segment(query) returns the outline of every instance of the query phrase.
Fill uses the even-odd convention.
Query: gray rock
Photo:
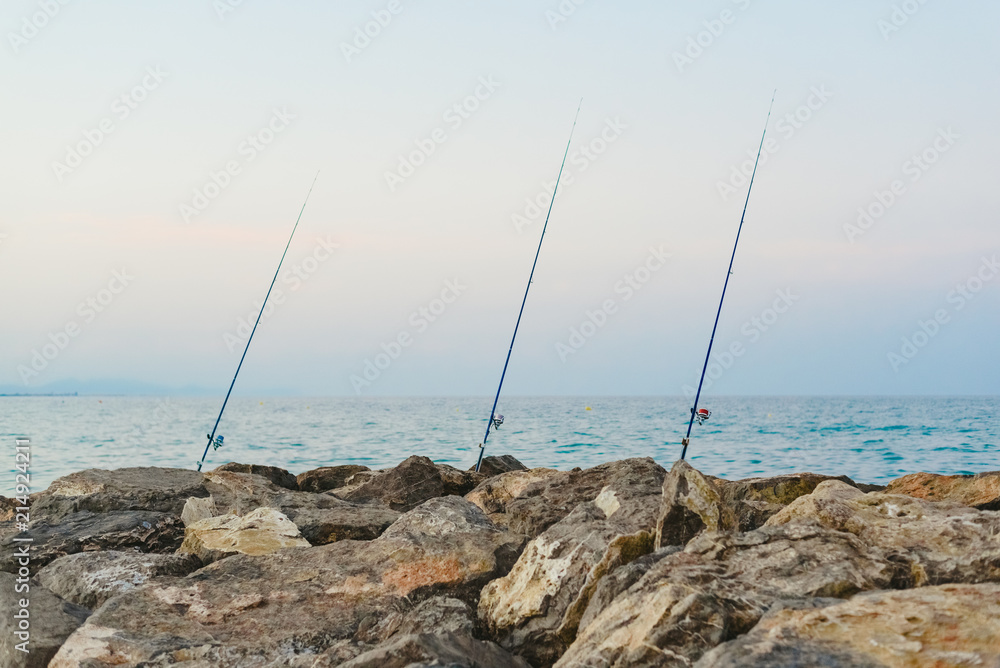
[[[425,599],[443,596],[474,604],[484,584],[506,572],[513,563],[522,540],[497,528],[474,505],[456,496],[431,500],[403,516],[378,538],[371,541],[344,541],[312,548],[285,550],[261,557],[238,555],[214,563],[184,578],[166,578],[110,599],[66,642],[56,659],[66,666],[90,660],[89,668],[159,662],[189,660],[212,666],[295,665],[296,656],[310,662],[336,646],[354,647],[363,622],[392,610],[408,611]]]
[[[534,484],[548,478],[562,475],[558,470],[544,468],[537,468],[524,471],[513,471],[493,476],[481,483],[472,491],[467,494],[465,498],[476,504],[497,524],[507,527],[509,519],[507,513],[508,505]]]
[[[262,506],[243,516],[229,514],[205,519],[186,527],[184,541],[177,553],[193,555],[205,564],[238,554],[257,556],[267,555],[283,549],[310,547],[309,543],[301,535],[296,525],[277,509]]]
[[[5,668],[45,668],[68,636],[84,623],[90,612],[86,609],[66,601],[49,591],[38,582],[18,583],[16,576],[8,573],[0,573],[0,620],[0,664]],[[18,602],[25,598],[29,603],[28,607],[27,652],[20,651],[17,646],[26,640],[17,633],[24,633],[19,626],[19,619],[15,619],[16,612],[22,609]],[[15,588],[26,584],[29,588],[28,592],[18,592]]]
[[[444,666],[451,668],[529,668],[529,664],[522,659],[511,655],[492,643],[475,640],[469,636],[452,633],[437,634],[403,635],[388,643],[341,664],[342,668],[406,668]]]
[[[206,475],[206,485],[220,514],[231,513],[243,515],[262,507],[276,508],[295,523],[304,538],[315,546],[343,540],[368,540],[376,538],[399,517],[400,513],[389,508],[381,502],[357,503],[346,501],[328,493],[293,492],[277,486],[261,476],[243,473],[214,471]]]
[[[631,562],[614,569],[600,580],[595,588],[585,612],[579,623],[578,634],[587,628],[593,620],[621,594],[643,577],[650,568],[661,560],[684,549],[680,546],[668,546],[637,558]]]
[[[38,580],[49,590],[70,602],[93,610],[115,595],[134,589],[162,576],[184,576],[201,567],[201,562],[190,555],[172,554],[148,554],[131,551],[100,551],[77,553],[57,558],[38,572]]]
[[[659,518],[656,527],[656,548],[671,545],[683,545],[702,531],[718,532],[735,530],[737,524],[735,516],[723,501],[718,489],[710,480],[683,460],[678,460],[664,480]]]
[[[103,550],[135,550],[141,552],[167,553],[174,552],[181,544],[185,530],[178,516],[159,512],[137,511],[121,511],[98,513],[79,511],[52,522],[48,519],[32,520],[27,531],[19,536],[32,538],[31,559],[33,568],[41,568],[59,557],[80,552]],[[0,544],[0,571],[11,572],[16,571],[15,552],[20,544],[9,537]]]
[[[215,468],[214,471],[228,471],[240,473],[247,473],[255,475],[259,475],[267,479],[277,486],[295,491],[299,490],[297,477],[286,470],[278,467],[264,465],[250,464],[244,464],[231,462]]]
[[[890,591],[861,594],[848,601],[814,610],[791,609],[769,614],[749,633],[711,650],[698,661],[697,668],[796,668],[800,666],[871,668],[890,666],[933,666],[938,668],[1000,665],[1000,584],[930,586],[907,591]]]
[[[151,511],[167,513],[179,516],[188,498],[209,496],[202,474],[196,471],[169,468],[143,467],[112,470],[90,469],[68,475],[54,481],[48,489],[38,495],[32,506],[32,518],[57,520],[70,514],[85,511],[100,513],[115,511]]]
[[[556,666],[563,668],[582,666],[689,666],[710,649],[751,629],[768,610],[782,600],[815,597],[847,598],[860,591],[910,585],[909,572],[850,534],[834,531],[814,525],[801,524],[766,528],[743,534],[702,533],[690,542],[684,550],[667,556],[654,563],[638,581],[619,595],[582,630]]]
[[[490,583],[483,590],[479,605],[479,617],[491,636],[506,649],[522,656],[535,665],[551,665],[572,641],[595,590],[608,573],[652,551],[662,482],[665,472],[659,466],[631,470],[634,475],[606,487],[591,501],[579,503],[570,514],[550,527],[530,543],[509,574]],[[645,476],[636,475],[639,470],[645,470]]]
[[[511,530],[533,538],[572,512],[580,503],[594,500],[606,487],[616,490],[624,490],[633,485],[643,485],[655,477],[658,485],[662,483],[666,471],[650,458],[637,458],[608,463],[586,470],[577,469],[545,476],[528,486],[506,505],[507,524]],[[512,476],[518,474],[512,473],[503,475]]]
[[[340,465],[342,466],[323,467],[302,473],[297,476],[298,487],[300,491],[318,493],[332,490],[345,486],[352,477],[357,473],[371,470],[367,467],[359,465]]]
[[[213,497],[192,497],[187,500],[181,514],[181,519],[185,526],[188,526],[202,520],[214,517],[220,514]]]
[[[910,569],[915,584],[919,586],[955,582],[970,583],[1000,581],[1000,513],[977,510],[958,503],[929,501],[909,496],[877,492],[865,493],[840,481],[831,480],[821,483],[810,495],[802,496],[768,520],[767,527],[800,522],[814,522],[835,530],[850,532],[867,544],[884,551],[894,560]]]

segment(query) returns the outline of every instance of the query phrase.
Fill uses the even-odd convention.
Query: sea
[[[847,475],[858,482],[881,483],[912,472],[967,474],[1000,469],[1000,397],[713,397],[700,404],[713,412],[705,425],[695,424],[687,459],[702,472],[730,479],[799,472]],[[278,466],[297,474],[321,466],[360,464],[376,469],[394,466],[413,454],[465,469],[474,466],[492,402],[490,398],[237,398],[231,399],[217,431],[224,436],[224,447],[208,450],[205,471],[230,461]],[[221,405],[220,398],[175,398],[100,396],[33,397],[0,397],[0,430],[7,441],[8,473],[0,486],[0,494],[12,496],[15,489],[15,438],[28,438],[30,486],[32,492],[44,490],[54,479],[82,469],[148,466],[196,468]],[[486,455],[511,454],[529,467],[582,468],[631,457],[651,457],[667,468],[677,459],[690,412],[690,400],[683,397],[506,397],[500,404],[504,425],[490,434]]]

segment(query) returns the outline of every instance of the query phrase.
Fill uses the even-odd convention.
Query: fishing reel
[[[711,417],[711,411],[703,408],[696,411],[692,407],[692,412],[694,415],[694,419],[701,425]]]
[[[217,436],[213,441],[211,433],[207,435],[213,448],[213,450],[217,450],[224,445],[224,437],[221,435]]]
[[[501,414],[494,414],[491,421],[494,429],[497,430],[504,422],[504,416]]]

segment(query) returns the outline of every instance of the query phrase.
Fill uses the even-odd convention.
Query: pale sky
[[[222,394],[242,353],[240,319],[254,319],[313,175],[321,173],[237,386],[241,392],[285,391],[308,395],[491,395],[495,389],[540,233],[548,187],[555,177],[579,98],[584,105],[507,376],[506,394],[674,395],[697,383],[746,191],[740,171],[756,149],[773,89],[778,95],[717,339],[712,394],[999,394],[1000,244],[996,213],[999,5],[989,2],[727,0],[704,3],[579,1],[278,3],[261,0],[180,0],[158,3],[7,0],[2,7],[0,277],[3,282],[0,388],[29,392],[66,381],[116,379],[164,387],[198,386]]]

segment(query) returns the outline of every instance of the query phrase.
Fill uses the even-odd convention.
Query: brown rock
[[[188,498],[208,496],[203,475],[197,471],[169,468],[143,467],[112,470],[88,469],[55,480],[47,489],[36,497],[32,506],[32,518],[57,520],[70,514],[82,511],[101,513],[113,511],[155,511],[179,516]]]
[[[183,576],[203,566],[201,561],[191,555],[179,554],[150,554],[131,551],[99,551],[77,553],[55,559],[38,573],[38,580],[48,589],[69,602],[94,610],[115,595],[134,589],[162,576]]]
[[[379,501],[400,512],[405,512],[430,499],[450,495],[463,495],[469,492],[486,477],[481,474],[459,470],[449,466],[436,464],[426,457],[411,456],[396,467],[364,476],[355,475],[351,482],[361,479],[360,483],[333,491],[337,496],[346,500],[358,502]]]
[[[736,519],[729,507],[723,502],[718,489],[710,480],[683,460],[678,460],[664,480],[659,517],[656,527],[656,548],[671,545],[682,545],[703,530],[713,532],[736,530]]]
[[[215,468],[214,471],[228,471],[240,473],[246,473],[261,476],[269,480],[274,484],[283,488],[295,491],[299,490],[299,488],[296,476],[284,469],[272,466],[252,464],[244,464],[231,462]]]
[[[852,486],[859,487],[859,485],[846,476],[832,476],[810,473],[796,473],[785,475],[729,481],[717,478],[711,479],[720,493],[724,502],[730,507],[736,516],[741,531],[749,531],[760,527],[772,516],[800,496],[811,494],[817,485],[826,480],[838,480]],[[880,488],[866,485],[864,491],[872,491]]]
[[[529,469],[512,455],[502,455],[500,456],[488,456],[484,457],[481,463],[479,472],[490,477],[513,471],[525,471]],[[476,466],[472,466],[469,471],[474,471]]]
[[[89,660],[88,668],[140,665],[155,658],[221,668],[263,665],[308,665],[335,646],[351,645],[366,619],[369,625],[390,610],[407,610],[425,599],[443,596],[474,603],[484,584],[506,572],[514,561],[522,540],[496,528],[476,506],[456,496],[432,500],[403,516],[380,537],[369,542],[344,541],[317,547],[287,550],[260,557],[238,555],[214,563],[184,578],[166,579],[120,595],[106,602],[63,646],[52,667],[75,666]]]
[[[141,511],[119,511],[95,514],[87,511],[81,511],[63,517],[57,521],[46,519],[32,521],[27,531],[18,536],[31,538],[31,568],[39,569],[59,557],[80,552],[102,550],[133,550],[141,552],[172,553],[179,547],[183,539],[184,528],[179,518],[171,514]],[[17,566],[15,553],[21,543],[15,542],[12,535],[0,543],[0,571],[15,572]]]
[[[297,476],[298,489],[302,491],[318,493],[344,487],[355,474],[364,471],[370,471],[369,467],[358,465],[341,465],[343,466],[323,467],[302,473]]]
[[[14,589],[18,584],[16,576],[8,573],[0,573],[0,629],[0,666],[7,668],[45,668],[67,637],[81,626],[90,613],[86,609],[63,600],[35,581],[28,582],[29,592],[18,592]],[[18,601],[23,598],[29,601],[28,612],[30,625],[27,638],[16,635],[23,632],[14,616],[16,612],[22,609]],[[27,652],[20,651],[16,646],[26,641]]]
[[[697,668],[796,668],[800,666],[838,666],[864,668],[891,666],[939,668],[1000,665],[1000,584],[961,585],[951,584],[904,591],[886,591],[861,594],[846,602],[816,610],[785,610],[764,619],[748,634],[720,646],[708,653],[696,664]]]
[[[778,526],[798,521],[815,522],[835,530],[850,532],[868,544],[885,551],[897,562],[908,565],[917,586],[955,582],[975,583],[1000,580],[1000,513],[981,511],[954,503],[926,501],[909,496],[875,492],[866,494],[842,482],[830,480],[820,484],[812,494],[801,497],[767,521],[767,526]]]
[[[949,476],[926,473],[911,474],[892,481],[884,491],[890,494],[903,494],[932,501],[948,501],[958,503],[982,510],[1000,510],[1000,472],[987,472],[974,475],[957,475]]]
[[[638,581],[619,595],[582,630],[556,666],[563,668],[586,666],[691,666],[705,651],[752,628],[766,611],[783,600],[813,597],[848,597],[860,591],[906,585],[907,572],[852,535],[805,524],[766,528],[743,534],[701,533],[682,550],[655,561]]]

